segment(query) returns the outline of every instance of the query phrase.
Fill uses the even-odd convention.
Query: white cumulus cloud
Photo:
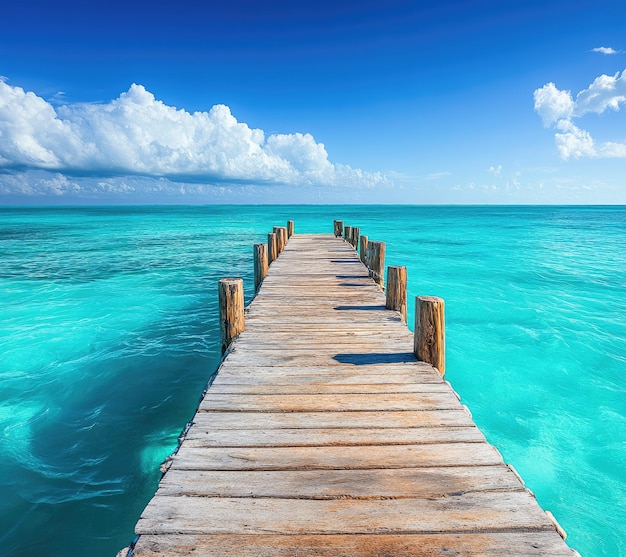
[[[562,159],[588,157],[626,157],[626,144],[611,142],[595,144],[590,134],[573,123],[574,119],[590,113],[601,114],[608,110],[619,111],[621,106],[626,100],[626,69],[611,76],[603,75],[596,78],[589,86],[578,93],[574,99],[570,91],[559,90],[554,83],[549,83],[534,91],[534,109],[541,116],[545,126],[553,126],[556,130],[555,141]]]
[[[618,71],[614,76],[602,75],[597,77],[589,87],[578,93],[576,100],[574,109],[576,116],[581,116],[587,113],[592,112],[599,114],[603,113],[607,109],[618,111],[621,104],[626,101],[626,78],[623,71],[621,75]]]
[[[366,172],[330,162],[325,147],[309,134],[277,134],[266,137],[264,132],[237,120],[226,105],[215,105],[207,112],[189,112],[165,104],[140,85],[133,84],[128,91],[108,103],[96,104],[65,104],[55,106],[33,93],[0,80],[0,169],[24,168],[72,174],[76,173],[103,177],[133,175],[218,183],[272,183],[288,185],[355,185],[369,187],[389,183],[382,174]]]
[[[611,47],[596,47],[598,48],[593,48],[592,51],[593,52],[599,53],[607,55],[613,55],[618,53],[619,51],[616,50]]]
[[[571,117],[575,105],[570,92],[557,89],[554,83],[548,83],[534,92],[534,108],[543,119],[544,125],[548,126],[561,119],[565,118],[567,119]]]

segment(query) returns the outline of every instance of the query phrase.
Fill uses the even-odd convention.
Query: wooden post
[[[344,240],[348,241],[347,242],[351,243],[352,231],[352,227],[350,226],[345,226],[344,229]]]
[[[389,266],[387,269],[386,296],[386,308],[399,311],[405,324],[407,320],[407,270],[405,266]]]
[[[243,280],[240,278],[225,278],[218,281],[218,293],[220,317],[221,347],[222,354],[224,354],[230,344],[240,333],[244,331],[244,295]]]
[[[368,236],[364,235],[360,235],[360,258],[362,263],[367,265],[366,260],[367,249],[368,243]]]
[[[284,250],[287,240],[287,228],[285,227],[275,226],[273,229],[274,233],[276,233],[278,246],[277,250],[277,254],[281,254]]]
[[[288,238],[292,238],[291,237],[294,233],[294,221],[292,220],[288,220],[287,226]]]
[[[288,239],[288,228],[286,227],[280,227],[281,248],[281,253],[285,249]]]
[[[343,235],[343,221],[339,220],[335,220],[334,223],[334,233],[335,237],[342,237]]]
[[[276,233],[268,233],[268,266],[277,258],[278,254],[278,246],[277,237]]]
[[[275,259],[282,251],[282,236],[281,227],[277,226],[273,226],[273,231],[276,235],[277,249]]]
[[[254,270],[255,292],[257,291],[268,272],[268,254],[267,245],[263,243],[264,244],[255,244],[253,249],[254,253]]]
[[[414,353],[417,359],[432,364],[444,377],[445,371],[445,334],[444,311],[444,300],[438,297],[424,296],[417,296],[416,301],[414,343]]]
[[[370,271],[370,275],[379,286],[383,287],[384,281],[384,266],[386,245],[385,242],[368,241],[367,254],[368,267]]]
[[[359,238],[360,228],[358,227],[353,227],[352,230],[351,239],[351,243],[355,250],[357,250],[359,246]]]

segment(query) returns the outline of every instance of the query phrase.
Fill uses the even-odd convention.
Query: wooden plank
[[[330,411],[391,411],[412,410],[417,407],[426,410],[459,408],[460,402],[451,391],[435,393],[406,393],[390,394],[384,393],[362,394],[326,394],[304,395],[297,394],[285,395],[268,394],[262,395],[227,394],[213,393],[201,402],[199,410],[204,412],[229,410],[242,412],[249,411],[260,412],[264,411],[305,412]]]
[[[237,367],[224,370],[214,379],[213,386],[232,384],[240,384],[256,385],[267,388],[268,384],[278,384],[303,385],[323,382],[329,387],[334,384],[351,384],[372,385],[389,383],[394,384],[423,385],[428,383],[441,385],[443,381],[440,375],[434,376],[432,372],[424,373],[357,373],[353,367],[340,369],[334,374],[324,372],[324,368],[319,367],[313,368],[302,368],[300,373],[294,372],[293,368],[285,367],[261,368],[249,369]],[[319,369],[323,371],[316,372]]]
[[[382,412],[301,412],[291,413],[275,412],[245,413],[229,411],[225,412],[197,413],[192,422],[202,427],[210,427],[215,430],[222,429],[294,429],[373,428],[426,427],[467,427],[473,425],[471,418],[464,408],[452,409],[454,410],[424,411],[417,410],[396,412],[392,411]]]
[[[210,424],[206,426],[194,424],[185,435],[184,447],[300,447],[335,446],[401,445],[424,444],[429,443],[484,442],[485,438],[477,427],[447,427],[413,428],[407,427],[401,428],[311,429],[289,428],[265,430],[254,429],[222,430],[213,430]]]
[[[473,557],[573,557],[573,553],[563,542],[556,532],[494,532],[488,533],[376,535],[303,535],[299,536],[230,534],[216,535],[142,535],[134,550],[133,557],[152,557],[163,556],[178,557],[194,555],[209,557],[353,557],[440,557],[444,556]]]
[[[235,344],[234,350],[229,353],[229,365],[233,366],[237,365],[252,368],[256,366],[286,366],[290,367],[297,366],[331,366],[335,364],[344,364],[363,368],[379,364],[381,373],[386,368],[403,365],[408,363],[415,362],[412,352],[385,352],[349,351],[327,354],[311,350],[267,351],[257,350],[253,353],[243,350],[238,350]]]
[[[312,499],[407,498],[421,498],[449,496],[478,491],[519,491],[524,489],[516,475],[506,465],[496,466],[450,467],[411,469],[334,470],[316,471],[193,471],[170,469],[160,484],[158,494],[164,496],[249,497],[306,498]]]
[[[414,499],[382,499],[378,500],[360,499],[318,500],[314,499],[238,498],[216,498],[155,496],[143,513],[137,525],[137,534],[179,533],[208,534],[245,533],[298,535],[305,534],[373,534],[489,531],[514,529],[554,531],[554,526],[527,491],[505,491],[501,492],[479,492],[436,498]]]
[[[401,468],[452,466],[498,465],[503,463],[500,454],[492,447],[486,443],[446,443],[442,444],[408,445],[392,445],[357,447],[349,446],[315,447],[231,448],[199,448],[182,446],[173,457],[173,465],[176,469],[199,470],[320,470],[343,469]]]
[[[445,383],[384,383],[370,384],[364,383],[342,384],[329,384],[322,382],[315,376],[310,377],[311,381],[305,384],[293,384],[289,382],[282,383],[282,378],[272,374],[271,390],[267,384],[259,383],[254,384],[214,383],[211,387],[211,394],[254,395],[265,396],[269,394],[278,395],[342,394],[362,395],[379,394],[424,393],[449,393],[451,388]]]

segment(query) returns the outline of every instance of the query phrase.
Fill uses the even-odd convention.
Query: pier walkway
[[[294,235],[275,262],[245,316],[245,330],[232,345],[155,494],[135,528],[139,537],[132,554],[136,557],[177,556],[285,557],[532,556],[571,557],[577,554],[562,541],[552,521],[473,423],[471,416],[437,370],[413,357],[413,336],[397,312],[385,309],[385,297],[348,243],[331,235]]]

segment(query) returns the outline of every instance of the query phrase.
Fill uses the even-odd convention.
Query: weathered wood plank
[[[334,470],[316,471],[204,471],[170,470],[161,483],[157,494],[173,496],[307,498],[313,499],[378,498],[417,498],[449,496],[478,491],[517,491],[525,489],[515,474],[506,465],[496,466],[450,467],[411,469]]]
[[[184,443],[178,452],[172,457],[175,469],[200,470],[316,470],[427,467],[442,466],[502,465],[502,458],[494,448],[486,443],[445,443],[443,444],[409,445],[392,445],[357,447],[349,446],[315,447],[233,448],[202,448],[186,447]]]
[[[210,424],[206,426],[195,424],[187,431],[184,447],[225,447],[300,447],[335,446],[401,445],[465,442],[470,443],[484,442],[485,438],[477,427],[448,427],[394,428],[290,429],[286,428],[267,430],[252,429],[248,430],[213,430]]]
[[[326,535],[310,536],[225,534],[221,535],[146,535],[141,537],[133,553],[133,557],[155,557],[159,556],[182,557],[196,556],[211,557],[414,557],[440,557],[444,556],[467,557],[573,557],[573,553],[563,542],[556,532],[535,532],[530,533],[524,532],[497,532],[493,533],[374,535]]]
[[[156,496],[143,512],[137,526],[137,534],[180,533],[201,534],[244,533],[301,535],[306,534],[371,534],[451,532],[463,532],[516,529],[554,531],[554,526],[527,491],[504,491],[500,492],[477,492],[438,498],[412,499],[350,500],[280,499],[216,498]]]
[[[361,394],[365,395],[376,394],[424,393],[449,393],[451,388],[445,383],[389,383],[369,384],[365,383],[345,384],[329,384],[322,382],[315,376],[311,376],[311,381],[305,384],[277,383],[280,379],[276,375],[272,375],[272,387],[268,390],[268,385],[261,383],[250,384],[218,383],[211,386],[211,394],[268,395],[270,390],[272,395],[317,394]]]
[[[228,394],[212,393],[201,402],[199,410],[204,412],[228,410],[233,411],[254,411],[258,412],[269,411],[300,412],[333,411],[379,411],[412,410],[417,407],[427,410],[438,409],[451,409],[460,407],[460,402],[451,391],[435,393],[399,393],[395,394],[381,393],[359,394],[327,394],[305,395],[296,394],[284,395],[269,394],[261,395]]]
[[[396,412],[392,411],[382,412],[296,412],[292,413],[274,412],[245,413],[228,411],[224,412],[196,413],[192,423],[205,427],[210,427],[215,430],[222,429],[287,429],[296,428],[300,429],[367,428],[432,427],[467,427],[474,424],[464,407],[452,410],[424,411],[417,410]]]
[[[233,366],[237,365],[252,368],[256,366],[286,366],[291,367],[299,365],[304,367],[309,366],[331,366],[335,364],[342,364],[354,366],[359,366],[363,371],[367,367],[379,365],[381,372],[394,366],[400,366],[415,361],[412,352],[395,352],[391,351],[371,352],[353,350],[327,354],[308,350],[292,350],[281,352],[277,350],[256,350],[253,355],[250,351],[238,350],[236,346],[229,355],[229,365]]]
[[[238,367],[224,369],[214,380],[213,386],[231,384],[239,384],[258,385],[265,388],[269,385],[284,384],[294,385],[324,382],[328,386],[335,384],[358,384],[367,385],[386,384],[402,384],[419,386],[427,383],[436,384],[442,384],[442,379],[440,375],[435,376],[430,372],[425,373],[419,372],[396,373],[392,372],[357,374],[353,367],[340,369],[333,374],[324,371],[325,368],[302,368],[300,373],[288,367],[272,368],[261,367],[250,370]],[[322,370],[318,374],[317,369]],[[237,373],[238,369],[242,373]]]
[[[258,370],[269,373],[273,370],[276,374],[295,374],[317,373],[324,375],[336,374],[350,376],[357,374],[364,376],[372,375],[382,377],[396,375],[402,375],[415,376],[416,380],[421,377],[431,376],[439,382],[443,381],[439,373],[429,364],[413,360],[399,361],[392,367],[383,363],[372,363],[356,367],[351,363],[344,364],[334,359],[326,364],[313,365],[309,363],[301,363],[297,361],[292,365],[281,366],[279,370],[273,365],[265,365],[259,362],[253,365],[242,367],[234,356],[237,352],[229,354],[228,358],[223,362],[219,369],[219,374],[230,372],[235,372],[243,374],[256,372]],[[403,360],[405,355],[403,353],[398,360]],[[239,359],[243,360],[243,353]]]

